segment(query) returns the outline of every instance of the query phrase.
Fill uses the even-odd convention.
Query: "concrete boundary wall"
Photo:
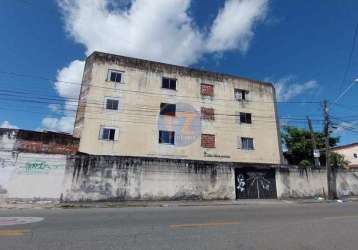
[[[338,196],[357,196],[358,194],[358,170],[341,170],[336,173],[336,180],[337,190]]]
[[[235,169],[248,169],[253,172],[270,166],[215,162],[168,159],[159,158],[75,155],[70,156],[62,155],[17,152],[13,151],[0,151],[0,198],[23,199],[61,199],[65,201],[108,200],[198,200],[232,200],[236,199]],[[273,178],[276,182],[277,195],[278,199],[297,198],[306,198],[318,196],[324,197],[327,193],[326,169],[318,169],[281,166],[283,167],[276,168],[276,174]],[[358,170],[339,170],[335,172],[337,193],[339,197],[358,195]]]
[[[327,192],[327,186],[326,171],[322,169],[320,170],[316,169],[302,168],[278,168],[276,171],[277,198],[304,198],[318,196],[324,196]]]
[[[66,160],[66,155],[59,155],[24,153],[12,152],[0,152],[0,198],[23,199],[60,199],[63,188]]]
[[[209,163],[197,161],[171,160],[155,158],[123,157],[97,156],[78,156],[74,157],[69,157],[66,169],[66,180],[63,197],[65,201],[98,200],[171,200],[194,199],[212,200],[223,199],[235,199],[235,187],[234,172],[233,168],[224,163]]]
[[[276,170],[276,176],[277,194],[278,198],[306,198],[318,196],[325,197],[327,194],[327,174],[325,169],[304,168],[294,167],[281,167]],[[336,188],[338,197],[347,196],[354,196],[358,195],[358,170],[348,170],[338,169],[336,172]]]

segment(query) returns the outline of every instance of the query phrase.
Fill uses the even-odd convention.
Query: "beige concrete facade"
[[[347,160],[349,162],[349,166],[347,167],[351,167],[358,168],[358,143],[354,143],[352,144],[340,146],[337,147],[332,149],[332,153],[333,152],[343,155],[346,161]]]
[[[80,138],[80,152],[97,155],[138,156],[213,161],[272,164],[280,164],[281,158],[281,151],[275,101],[275,93],[272,84],[251,80],[244,78],[171,65],[109,54],[95,52],[87,58],[81,90],[74,132],[74,136]],[[161,103],[182,104],[192,107],[197,110],[199,115],[202,107],[214,109],[215,120],[200,120],[201,130],[195,132],[196,139],[187,145],[172,145],[159,143],[159,134],[158,119],[164,119],[159,115]],[[205,148],[201,146],[201,134],[210,134],[215,135],[215,148]],[[101,140],[101,129],[105,128],[115,128],[116,134],[114,140]],[[176,78],[176,90],[162,88],[162,77]],[[201,83],[209,84],[214,86],[214,95],[210,97],[201,95]],[[238,112],[252,113],[252,124],[239,123]],[[119,100],[119,110],[106,110],[106,98]],[[120,83],[110,81],[108,77],[109,70],[115,70],[122,73]],[[241,142],[241,137],[253,139],[254,149],[250,150],[243,149]],[[244,102],[235,99],[234,89],[249,91]],[[184,122],[191,123],[192,116]]]

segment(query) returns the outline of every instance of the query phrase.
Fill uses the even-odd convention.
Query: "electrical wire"
[[[345,68],[342,80],[339,87],[339,91],[337,96],[339,96],[346,81],[347,76],[352,63],[352,59],[356,45],[356,41],[358,32],[358,21],[357,23],[354,30],[353,39],[352,43],[351,48],[348,59],[347,64]]]
[[[147,95],[152,95],[170,97],[198,99],[202,100],[204,98],[200,97],[197,97],[182,95],[163,93],[145,91],[133,90],[129,90],[117,88],[109,87],[93,84],[86,84],[82,85],[82,83],[80,82],[57,80],[55,80],[50,78],[39,76],[26,74],[22,74],[13,72],[4,71],[0,70],[0,74],[5,74],[18,77],[23,77],[32,78],[53,82],[57,82],[82,86],[88,86],[98,88],[118,91],[119,92],[126,92]],[[320,103],[320,101],[276,101],[276,103],[287,103],[295,104]],[[217,100],[223,101],[227,101],[231,102],[234,101],[233,99],[219,98],[214,97],[216,101]],[[274,101],[256,101],[250,100],[250,102],[269,103],[275,103]],[[122,85],[126,83],[124,83],[119,83],[119,85]]]

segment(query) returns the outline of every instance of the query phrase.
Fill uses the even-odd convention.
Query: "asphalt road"
[[[42,221],[11,226],[0,226],[0,249],[44,249],[48,250],[65,249],[212,249],[337,249],[358,249],[358,203],[306,204],[281,204],[201,207],[124,208],[57,209],[9,210],[0,210],[0,217],[43,217]]]

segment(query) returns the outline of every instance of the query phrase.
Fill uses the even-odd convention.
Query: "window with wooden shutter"
[[[201,146],[204,148],[215,148],[215,135],[211,134],[202,134],[201,137]]]
[[[208,96],[213,97],[214,95],[214,86],[210,84],[208,84],[202,83],[201,86],[201,95],[204,96]]]
[[[215,118],[214,109],[212,108],[208,108],[202,107],[201,110],[201,119],[206,120],[215,120]]]

